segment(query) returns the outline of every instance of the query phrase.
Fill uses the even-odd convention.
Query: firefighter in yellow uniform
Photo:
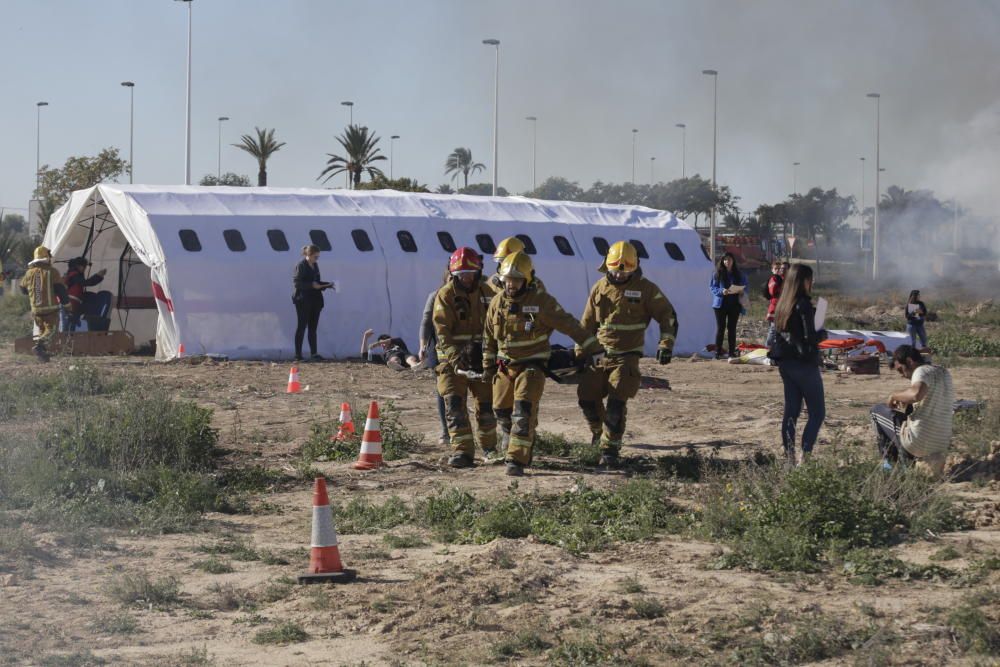
[[[51,266],[51,252],[44,246],[38,246],[34,251],[34,257],[20,283],[21,292],[28,295],[35,326],[37,332],[34,337],[35,344],[32,349],[38,359],[44,362],[49,360],[46,346],[58,328],[60,303],[67,303],[67,292],[59,272]]]
[[[504,239],[498,244],[494,253],[493,258],[497,265],[497,273],[490,277],[489,281],[489,285],[495,293],[501,293],[503,290],[502,280],[499,274],[500,267],[504,259],[515,252],[525,252],[525,244],[520,238],[513,236]],[[534,281],[536,292],[546,292],[545,285],[539,277],[535,276]]]
[[[595,336],[586,332],[575,318],[564,310],[550,294],[536,290],[530,256],[521,252],[515,252],[504,259],[499,271],[505,291],[495,296],[487,312],[484,334],[483,376],[493,381],[493,407],[506,443],[506,474],[512,476],[523,476],[523,468],[530,464],[540,402],[546,377],[545,368],[550,356],[549,336],[556,330],[571,337],[579,345],[578,358],[589,360],[603,352]]]
[[[475,441],[469,418],[467,397],[470,392],[474,399],[473,409],[476,425],[476,437],[488,459],[496,453],[496,420],[492,408],[492,387],[488,381],[469,379],[467,372],[477,376],[481,365],[483,325],[487,309],[494,294],[482,279],[482,258],[471,248],[461,247],[450,256],[449,265],[450,280],[438,290],[435,297],[432,316],[436,334],[439,363],[436,369],[438,391],[445,401],[446,419],[453,453],[448,462],[451,467],[466,468],[474,466]]]
[[[674,308],[657,285],[642,276],[635,246],[625,241],[619,241],[610,247],[601,270],[607,274],[595,283],[590,293],[581,322],[587,333],[596,334],[606,353],[602,363],[585,374],[578,386],[578,401],[595,440],[599,441],[602,451],[601,466],[616,467],[626,423],[627,401],[637,394],[640,384],[639,360],[642,356],[646,329],[652,319],[659,323],[660,333],[657,359],[662,365],[670,362],[678,328]]]

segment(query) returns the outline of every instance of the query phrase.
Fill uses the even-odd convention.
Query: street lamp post
[[[390,181],[393,180],[394,162],[394,144],[395,140],[399,139],[401,135],[391,135],[390,140]]]
[[[532,125],[532,191],[536,190],[536,158],[537,136],[537,116],[527,116],[526,120],[531,121]]]
[[[134,155],[133,151],[134,125],[134,82],[130,81],[124,81],[120,85],[129,89],[130,99],[129,146],[129,181],[131,185],[134,181]]]
[[[497,39],[492,38],[483,40],[484,45],[494,46],[496,55],[495,64],[495,85],[493,123],[493,172],[492,195],[497,197],[498,183],[498,117],[500,56],[499,47],[501,42]]]
[[[682,130],[682,179],[686,177],[686,124],[682,123],[678,123],[674,126]]]
[[[716,178],[717,154],[717,91],[718,71],[710,69],[702,70],[703,74],[713,77],[713,163],[712,184],[713,194],[717,196],[717,182]],[[716,250],[716,207],[714,203],[711,210],[710,229],[710,256],[713,263],[715,262]]]
[[[654,185],[654,164],[657,157],[651,156],[650,159],[650,185]]]
[[[218,119],[218,152],[217,175],[217,185],[221,185],[221,155],[222,133],[222,123],[231,119],[225,116],[220,116]]]
[[[349,108],[349,126],[353,125],[353,111],[354,101],[341,101],[341,105]]]
[[[865,164],[866,158],[862,156],[859,159],[861,166],[861,208],[859,224],[859,248],[863,250],[864,246],[863,240],[864,236],[864,223],[865,201]]]
[[[192,0],[174,0],[186,3],[188,10],[188,29],[187,52],[186,89],[186,110],[185,133],[185,185],[190,185],[191,181],[191,88],[192,56]]]
[[[42,101],[36,102],[36,190],[38,189],[40,182],[40,119],[41,107],[48,106],[48,102]]]
[[[636,137],[638,130],[636,129],[632,129],[632,176],[631,181],[634,186],[636,182]]]
[[[799,165],[800,167],[801,162],[793,162],[793,194],[798,194],[797,187],[797,169]]]
[[[879,208],[880,184],[880,93],[868,93],[867,97],[875,99],[876,113],[876,174],[875,195],[873,229],[872,252],[872,279],[877,281],[878,275],[879,251]]]

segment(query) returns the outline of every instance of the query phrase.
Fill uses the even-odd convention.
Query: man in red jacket
[[[69,300],[69,309],[70,317],[69,330],[73,331],[80,326],[81,316],[93,316],[97,318],[106,318],[110,309],[111,293],[106,291],[102,291],[95,294],[86,291],[86,287],[92,287],[102,282],[107,272],[106,268],[102,269],[88,278],[85,273],[90,263],[84,256],[70,259],[67,273],[64,278]]]
[[[778,260],[774,260],[772,264],[772,274],[769,279],[767,285],[766,292],[769,302],[766,317],[769,327],[769,329],[765,343],[766,347],[771,348],[775,334],[774,321],[775,311],[782,289],[785,274],[790,264],[787,262],[782,262]]]

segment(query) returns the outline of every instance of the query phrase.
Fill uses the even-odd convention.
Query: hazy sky
[[[490,168],[494,50],[480,43],[487,36],[501,39],[499,183],[517,193],[531,188],[531,127],[525,116],[538,116],[538,179],[558,174],[587,186],[596,180],[621,182],[631,178],[631,128],[638,128],[638,182],[650,181],[650,156],[654,156],[656,180],[671,180],[681,171],[680,121],[687,124],[687,172],[710,176],[712,164],[712,82],[701,69],[718,69],[718,177],[750,207],[783,199],[792,189],[792,162],[799,161],[798,189],[819,185],[858,195],[861,156],[869,157],[867,201],[874,195],[874,104],[865,93],[881,92],[883,186],[931,187],[947,198],[971,169],[991,200],[996,183],[1000,136],[1000,2],[969,0],[825,1],[455,0],[194,0],[192,181],[216,170],[218,117],[224,114],[223,169],[256,177],[252,158],[229,145],[255,126],[274,127],[287,145],[269,162],[270,185],[312,187],[349,115],[341,100],[354,100],[354,120],[375,129],[388,156],[390,134],[397,134],[394,172],[434,187],[447,181],[442,168],[449,151],[463,145]],[[171,0],[0,0],[0,129],[0,206],[26,207],[34,183],[36,102],[42,99],[41,161],[50,165],[112,145],[128,151],[128,92],[119,82],[134,80],[136,183],[183,183],[186,6]],[[475,180],[491,180],[489,169]]]

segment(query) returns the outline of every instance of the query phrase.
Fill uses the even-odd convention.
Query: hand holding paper
[[[815,330],[820,332],[824,327],[825,319],[828,307],[828,301],[824,298],[820,297],[817,301],[815,309],[814,326]]]

